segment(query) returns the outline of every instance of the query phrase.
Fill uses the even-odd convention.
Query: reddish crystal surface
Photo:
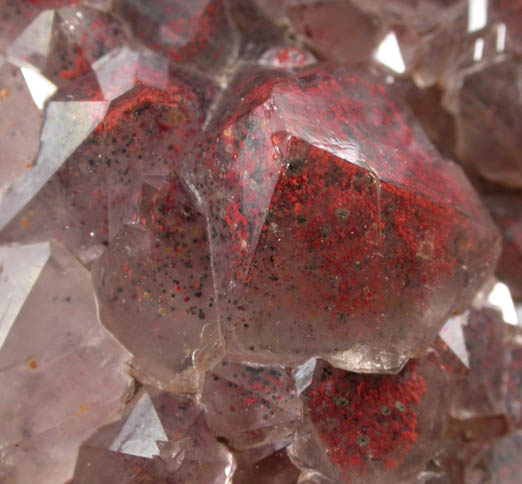
[[[476,291],[491,271],[498,252],[498,235],[458,167],[440,158],[404,107],[393,102],[383,87],[357,71],[319,67],[292,78],[248,79],[240,84],[242,103],[229,105],[188,158],[189,182],[197,191],[209,219],[212,255],[223,329],[231,352],[250,361],[298,363],[319,355],[344,368],[359,371],[386,371],[399,369],[416,348],[431,341],[446,317]]]
[[[306,468],[316,469],[332,482],[369,483],[381,483],[395,478],[398,482],[407,482],[419,472],[425,463],[426,446],[432,446],[434,437],[440,432],[443,414],[440,410],[443,392],[443,375],[435,355],[431,354],[418,361],[412,360],[399,375],[377,376],[365,376],[336,369],[324,363],[319,363],[315,371],[313,382],[303,395],[305,406],[305,422],[298,431],[290,453]],[[307,432],[311,433],[310,438],[305,437]]]
[[[521,0],[0,0],[0,393],[0,484],[509,484],[520,481],[522,409],[520,106]]]

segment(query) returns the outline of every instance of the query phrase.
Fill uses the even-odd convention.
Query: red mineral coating
[[[311,356],[321,356],[343,368],[361,371],[398,370],[415,349],[432,340],[449,314],[470,299],[492,270],[498,254],[498,234],[461,170],[438,155],[405,107],[393,101],[385,87],[363,72],[324,66],[309,68],[295,77],[263,73],[238,80],[227,106],[186,159],[189,184],[196,189],[209,218],[212,255],[224,331],[232,353],[249,361],[301,363]]]
[[[304,393],[305,412],[316,430],[318,437],[317,445],[322,447],[335,472],[339,472],[342,482],[379,482],[388,473],[391,479],[402,477],[412,471],[411,467],[422,466],[422,459],[426,459],[424,445],[435,445],[431,440],[440,430],[441,418],[440,406],[442,391],[442,375],[436,358],[432,355],[420,360],[413,360],[397,375],[363,375],[344,371],[319,362],[312,384]],[[327,475],[332,475],[328,469],[321,469]],[[306,455],[297,455],[306,460]]]

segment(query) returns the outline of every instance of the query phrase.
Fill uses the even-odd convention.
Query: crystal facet
[[[3,297],[0,303],[0,383],[3,389],[0,395],[0,458],[7,466],[15,468],[16,482],[31,482],[36,474],[41,484],[52,484],[65,481],[71,477],[78,448],[82,441],[120,409],[122,399],[129,388],[130,379],[126,374],[124,365],[130,356],[101,325],[97,317],[95,300],[89,273],[65,248],[54,243],[41,243],[10,248],[0,248],[0,289]]]
[[[317,355],[342,368],[359,371],[398,371],[417,348],[432,341],[446,317],[474,293],[492,270],[499,250],[497,232],[458,167],[440,158],[406,110],[390,100],[385,89],[358,71],[322,67],[312,68],[294,77],[248,78],[239,82],[241,103],[230,102],[186,160],[187,178],[208,217],[212,256],[223,331],[231,353],[252,362],[299,364]]]

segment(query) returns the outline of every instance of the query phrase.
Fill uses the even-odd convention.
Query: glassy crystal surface
[[[506,414],[506,381],[505,376],[510,360],[510,355],[505,346],[509,325],[503,321],[501,312],[493,309],[485,308],[479,310],[474,310],[467,316],[457,316],[449,320],[441,331],[442,360],[452,382],[450,413],[454,418],[465,419],[475,417],[484,417]],[[492,353],[498,356],[491,358]]]
[[[458,167],[440,158],[406,109],[392,101],[383,87],[359,71],[322,67],[309,69],[295,77],[248,78],[239,82],[240,104],[231,99],[226,111],[215,121],[196,148],[186,158],[189,184],[193,186],[209,219],[210,241],[222,327],[231,353],[248,361],[299,364],[316,355],[342,368],[360,371],[398,371],[417,348],[432,341],[446,317],[476,291],[491,271],[498,253],[498,234]]]
[[[0,484],[509,484],[520,481],[520,431],[522,427],[522,254],[519,120],[522,1],[509,0],[0,0]]]
[[[123,398],[130,387],[130,379],[126,372],[126,363],[130,356],[100,324],[96,311],[96,303],[89,273],[69,251],[54,242],[0,249],[0,288],[2,296],[0,303],[0,382],[3,389],[0,395],[0,456],[3,465],[12,469],[12,480],[2,481],[9,483],[39,482],[45,484],[64,482],[72,476],[77,451],[81,443],[101,425],[108,421],[121,407]]]
[[[202,393],[202,399],[205,403],[208,422],[214,433],[223,438],[235,449],[242,449],[262,445],[266,445],[289,438],[302,412],[301,405],[291,378],[284,367],[252,366],[224,361],[207,374]]]
[[[148,46],[156,50],[161,50],[177,63],[191,63],[208,70],[214,70],[225,65],[233,52],[235,35],[232,26],[229,21],[224,0],[193,0],[189,2],[182,0],[176,0],[152,2],[145,0],[114,0],[114,10],[130,24],[136,37],[146,42]]]
[[[90,71],[94,62],[114,48],[121,46],[126,40],[121,26],[118,21],[107,13],[91,7],[78,5],[69,7],[42,10],[9,45],[6,50],[7,57],[13,62],[22,67],[31,68],[42,74],[58,86],[63,84]]]
[[[132,215],[132,202],[139,187],[139,178],[144,173],[166,173],[178,162],[179,153],[198,131],[205,118],[205,109],[211,87],[206,81],[169,70],[163,59],[149,53],[138,53],[124,48],[100,60],[95,67],[96,76],[79,79],[70,89],[60,91],[47,106],[42,132],[40,148],[34,168],[26,172],[5,190],[1,199],[0,238],[3,242],[33,241],[51,237],[62,241],[87,262],[96,257]]]
[[[378,30],[377,23],[371,18],[348,1],[324,0],[315,1],[297,0],[285,0],[277,2],[266,2],[257,0],[261,7],[276,22],[285,20],[300,39],[324,58],[332,61],[349,63],[367,61],[376,45]]]
[[[305,417],[289,449],[294,463],[305,470],[318,472],[324,480],[315,482],[358,483],[411,482],[427,461],[426,457],[434,451],[442,428],[443,417],[442,406],[444,379],[438,360],[433,353],[420,360],[413,360],[397,375],[361,375],[334,368],[324,362],[318,362],[312,384],[303,394]]]
[[[475,168],[482,176],[491,181],[513,187],[522,187],[522,164],[520,153],[522,140],[521,93],[522,65],[515,61],[504,61],[467,76],[459,93],[459,111],[457,121],[457,149],[460,157]],[[489,136],[483,136],[484,131]]]
[[[258,61],[262,66],[277,69],[296,69],[308,66],[314,64],[317,60],[314,55],[307,50],[288,46],[282,46],[278,47],[274,47],[265,51],[260,57]]]
[[[35,83],[42,79],[34,76],[30,70],[22,70],[18,67],[0,58],[0,107],[2,114],[2,118],[0,122],[0,137],[2,141],[2,154],[4,162],[0,164],[0,190],[11,183],[15,179],[32,166],[37,153],[43,116],[41,98],[35,90]],[[52,90],[52,85],[48,84]]]
[[[215,439],[209,431],[200,406],[190,398],[144,386],[135,397],[120,420],[101,428],[89,439],[83,445],[80,450],[72,484],[103,484],[107,483],[136,484],[151,482],[162,484],[184,483],[191,484],[231,484],[231,479],[235,469],[235,460],[229,451]]]
[[[194,389],[200,381],[193,368],[193,352],[203,344],[203,328],[217,324],[209,250],[205,219],[195,206],[191,196],[177,177],[149,176],[134,180],[135,185],[118,205],[118,230],[94,268],[94,280],[100,304],[100,315],[103,323],[134,354],[134,365],[137,372],[143,372],[164,387]],[[217,352],[220,346],[214,342]]]
[[[246,455],[236,454],[238,467],[234,476],[234,484],[249,484],[253,482],[260,484],[297,484],[299,475],[299,471],[293,464],[288,457],[285,448],[266,455],[262,452],[257,455]]]
[[[522,252],[522,198],[517,192],[486,196],[484,200],[497,226],[501,232],[503,240],[503,246],[502,253],[497,268],[497,274],[500,279],[508,284],[512,295],[517,301],[522,299]]]

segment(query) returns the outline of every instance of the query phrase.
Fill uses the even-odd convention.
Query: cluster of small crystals
[[[0,484],[511,484],[520,483],[522,443],[522,0],[0,0],[0,451]]]

